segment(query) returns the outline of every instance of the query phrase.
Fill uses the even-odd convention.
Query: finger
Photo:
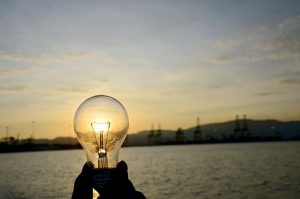
[[[128,179],[128,167],[125,161],[120,161],[117,165],[116,172],[117,170],[116,174],[117,172],[117,177],[122,180],[124,180]]]
[[[123,161],[120,161],[117,165],[117,170],[123,172],[127,172],[128,168],[128,167],[125,161],[121,160]]]
[[[112,178],[111,174],[107,173],[103,173],[101,174],[97,174],[92,176],[93,183],[93,187],[99,192],[99,190],[105,189],[103,188],[110,182]]]

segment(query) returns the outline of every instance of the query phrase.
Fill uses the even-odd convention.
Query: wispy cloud
[[[214,64],[228,64],[232,62],[235,58],[234,56],[228,54],[228,55],[212,56],[208,57],[206,61],[209,63]]]
[[[84,88],[74,87],[69,88],[67,87],[60,87],[53,89],[60,92],[73,93],[83,93],[88,92],[88,89]]]
[[[30,54],[0,54],[0,61],[4,61],[21,62],[25,63],[42,64],[49,64],[53,63],[64,64],[72,62],[85,61],[107,61],[111,60],[111,58],[107,56],[100,55],[95,53],[85,52],[80,52],[78,53],[50,53]]]
[[[263,47],[262,47],[265,54],[269,59],[283,59],[292,57],[296,57],[299,58],[300,56],[300,15],[298,16],[287,19],[278,25],[276,31],[268,37],[265,40]]]
[[[17,91],[15,92],[21,91],[30,90],[33,88],[29,85],[13,85],[9,86],[0,86],[0,90],[3,91]]]
[[[228,49],[232,48],[236,48],[240,46],[243,41],[240,39],[223,39],[221,40],[216,42],[215,45],[216,48],[224,49],[228,48],[226,49],[230,48]]]
[[[21,67],[1,67],[0,65],[0,77],[11,76],[23,73],[30,71],[30,69],[29,68]]]
[[[60,87],[58,88],[54,88],[55,91],[57,91],[65,93],[83,93],[88,92],[88,89],[85,89],[77,87],[73,87],[69,88],[65,87]]]
[[[258,92],[260,93],[255,93],[254,96],[262,97],[266,97],[276,95],[282,95],[285,93],[281,92]]]
[[[213,56],[209,57],[207,61],[214,64],[226,64],[238,61],[242,61],[253,62],[263,60],[275,60],[294,59],[295,63],[299,63],[300,57],[300,15],[282,21],[275,26],[265,29],[263,32],[252,35],[248,35],[244,38],[228,39],[217,41],[214,47],[218,49],[219,52]]]
[[[100,80],[95,80],[96,83],[109,83],[110,80],[108,79],[98,79]]]
[[[284,79],[279,82],[282,84],[296,85],[300,84],[300,79],[290,78],[288,79]]]

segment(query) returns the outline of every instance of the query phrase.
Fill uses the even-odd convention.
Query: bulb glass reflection
[[[103,95],[99,95],[88,98],[78,108],[75,114],[74,121],[74,129],[77,135],[79,141],[86,153],[88,164],[94,168],[115,168],[118,161],[119,150],[126,137],[129,124],[127,112],[121,103],[112,97]]]

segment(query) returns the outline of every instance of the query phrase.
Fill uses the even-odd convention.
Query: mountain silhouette
[[[248,119],[247,122],[249,128],[249,132],[252,136],[263,137],[270,137],[274,135],[280,133],[282,140],[287,140],[292,139],[296,137],[300,137],[300,121],[289,121],[267,120],[258,120]],[[234,129],[236,125],[236,120],[224,122],[218,123],[214,123],[201,125],[202,137],[213,137],[217,139],[221,139],[225,137],[233,134]],[[148,135],[150,135],[151,130],[145,130],[137,133],[128,135],[127,145],[145,145],[149,144],[149,140]],[[175,141],[175,134],[176,130],[167,130],[161,129],[161,140],[164,142],[170,142]],[[185,139],[187,141],[192,141],[197,126],[185,129],[182,129],[184,133]],[[156,132],[154,130],[154,135]]]

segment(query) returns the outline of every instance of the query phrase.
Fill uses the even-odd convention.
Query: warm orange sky
[[[110,95],[122,102],[129,113],[131,133],[150,128],[151,124],[161,123],[163,129],[187,128],[195,125],[197,116],[201,117],[201,123],[220,122],[234,119],[236,114],[247,114],[250,118],[259,119],[272,118],[282,120],[300,120],[300,114],[300,75],[300,1],[255,1],[239,2],[231,0],[226,1],[125,1],[94,1],[86,2],[62,1],[58,3],[53,1],[0,1],[0,101],[0,137],[5,136],[5,127],[9,126],[10,135],[15,136],[21,132],[21,139],[31,135],[32,121],[36,121],[35,138],[74,135],[71,127],[74,114],[80,103],[88,97],[99,94]]]

